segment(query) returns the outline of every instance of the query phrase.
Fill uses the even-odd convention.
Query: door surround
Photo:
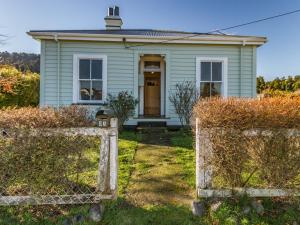
[[[165,101],[166,93],[166,87],[165,66],[165,61],[164,56],[156,54],[155,55],[151,54],[146,54],[148,55],[140,55],[138,75],[139,85],[138,87],[139,91],[139,116],[144,116],[144,92],[145,72],[149,72],[153,73],[158,72],[160,73],[160,115],[161,117],[165,116],[166,108],[166,99]],[[157,68],[153,67],[148,68],[150,67],[145,66],[145,62],[159,62],[161,67]]]

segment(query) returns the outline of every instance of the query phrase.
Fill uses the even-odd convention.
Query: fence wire
[[[0,205],[37,204],[73,204],[94,203],[98,202],[105,197],[104,192],[99,190],[99,175],[101,136],[77,135],[67,135],[61,132],[51,132],[50,136],[48,131],[41,129],[34,131],[34,135],[32,135],[32,130],[26,129],[13,131],[2,131],[0,138]],[[110,198],[108,194],[106,198]]]

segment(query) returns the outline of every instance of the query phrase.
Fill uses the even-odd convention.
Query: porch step
[[[167,127],[136,127],[136,131],[140,133],[145,133],[143,134],[149,133],[154,134],[152,133],[156,134],[159,134],[167,132],[168,128],[167,130]]]
[[[137,123],[137,127],[139,128],[140,126],[141,128],[146,127],[144,128],[154,127],[158,128],[161,127],[165,128],[167,126],[167,122],[163,121],[141,121]]]

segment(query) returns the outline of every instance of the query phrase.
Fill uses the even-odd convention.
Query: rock
[[[84,216],[80,214],[73,216],[72,220],[73,224],[83,223],[84,221]]]
[[[204,201],[193,201],[191,205],[192,209],[192,211],[193,215],[198,216],[200,217],[205,215],[206,211],[206,205]]]
[[[222,204],[222,202],[221,201],[217,201],[217,202],[212,203],[210,208],[212,212],[215,212],[219,209]]]
[[[92,206],[91,207],[89,210],[89,219],[95,222],[100,222],[102,218],[104,210],[104,207],[103,206],[99,204],[96,204]]]
[[[62,224],[65,225],[73,225],[72,221],[70,220],[72,219],[67,218],[66,220],[65,218]]]
[[[251,212],[251,208],[249,206],[245,206],[243,209],[243,214],[247,215],[248,214]]]
[[[255,211],[260,215],[264,214],[264,208],[261,202],[262,201],[259,201],[253,200],[251,203],[252,206]]]

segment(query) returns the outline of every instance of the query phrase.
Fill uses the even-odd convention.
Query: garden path
[[[159,205],[172,204],[189,206],[195,197],[194,194],[195,190],[186,183],[183,178],[184,175],[182,165],[176,161],[176,154],[175,147],[171,147],[171,137],[169,132],[163,130],[151,129],[141,131],[141,138],[136,153],[134,163],[135,168],[131,176],[127,190],[126,197],[129,202],[136,206]]]

